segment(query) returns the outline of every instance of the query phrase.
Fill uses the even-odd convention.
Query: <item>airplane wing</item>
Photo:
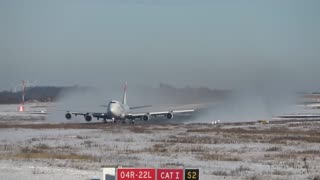
[[[157,117],[155,116],[160,116],[162,115],[168,118],[168,119],[172,119],[174,114],[187,113],[193,112],[196,110],[192,109],[189,109],[191,110],[182,110],[166,111],[153,112],[137,113],[129,113],[126,118],[130,119],[134,119],[139,118],[146,121],[150,119],[150,116]]]
[[[78,112],[74,112],[68,111],[66,112],[74,115],[76,116],[79,115],[87,115],[92,114],[88,112],[86,113]]]
[[[90,121],[92,120],[92,117],[99,119],[100,118],[105,119],[109,119],[108,115],[106,113],[94,112],[85,112],[87,113],[79,112],[75,112],[67,111],[66,116],[65,114],[66,119],[70,119],[72,118],[72,114],[73,115],[77,116],[80,115],[84,116],[85,120],[89,122]]]

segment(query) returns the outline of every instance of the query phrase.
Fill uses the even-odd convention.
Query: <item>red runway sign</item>
[[[117,180],[155,180],[155,169],[153,168],[118,168],[117,171]]]
[[[183,169],[157,169],[157,180],[183,180]]]

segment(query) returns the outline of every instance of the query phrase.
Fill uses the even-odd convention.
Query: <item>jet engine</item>
[[[166,115],[167,119],[172,119],[173,118],[173,114],[171,113],[167,113]]]
[[[92,120],[92,116],[88,115],[85,115],[85,119],[88,123],[89,122]]]
[[[147,121],[151,118],[150,117],[149,115],[145,115],[141,118],[145,121]]]
[[[70,120],[72,116],[71,113],[66,113],[65,118],[69,120]]]

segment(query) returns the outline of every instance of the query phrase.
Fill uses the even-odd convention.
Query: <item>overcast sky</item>
[[[37,81],[41,85],[66,85],[70,84],[91,85],[104,84],[117,85],[125,81],[134,84],[156,85],[160,82],[170,83],[182,87],[187,85],[196,86],[207,86],[213,88],[232,88],[250,86],[274,86],[285,83],[295,87],[306,87],[316,90],[320,89],[320,1],[316,0],[266,0],[262,1],[250,0],[219,1],[207,0],[106,0],[83,1],[6,0],[0,0],[0,89],[6,89],[23,80]]]

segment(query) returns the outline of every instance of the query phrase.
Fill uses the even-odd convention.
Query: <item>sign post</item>
[[[199,177],[199,169],[185,169],[185,180],[197,180],[201,179]]]
[[[117,171],[117,180],[156,180],[155,171],[155,169],[153,168],[118,168]]]
[[[183,180],[183,169],[157,169],[157,180]]]
[[[116,172],[116,168],[114,167],[104,167],[106,168],[102,168],[103,172],[102,180],[116,180],[115,176]]]

